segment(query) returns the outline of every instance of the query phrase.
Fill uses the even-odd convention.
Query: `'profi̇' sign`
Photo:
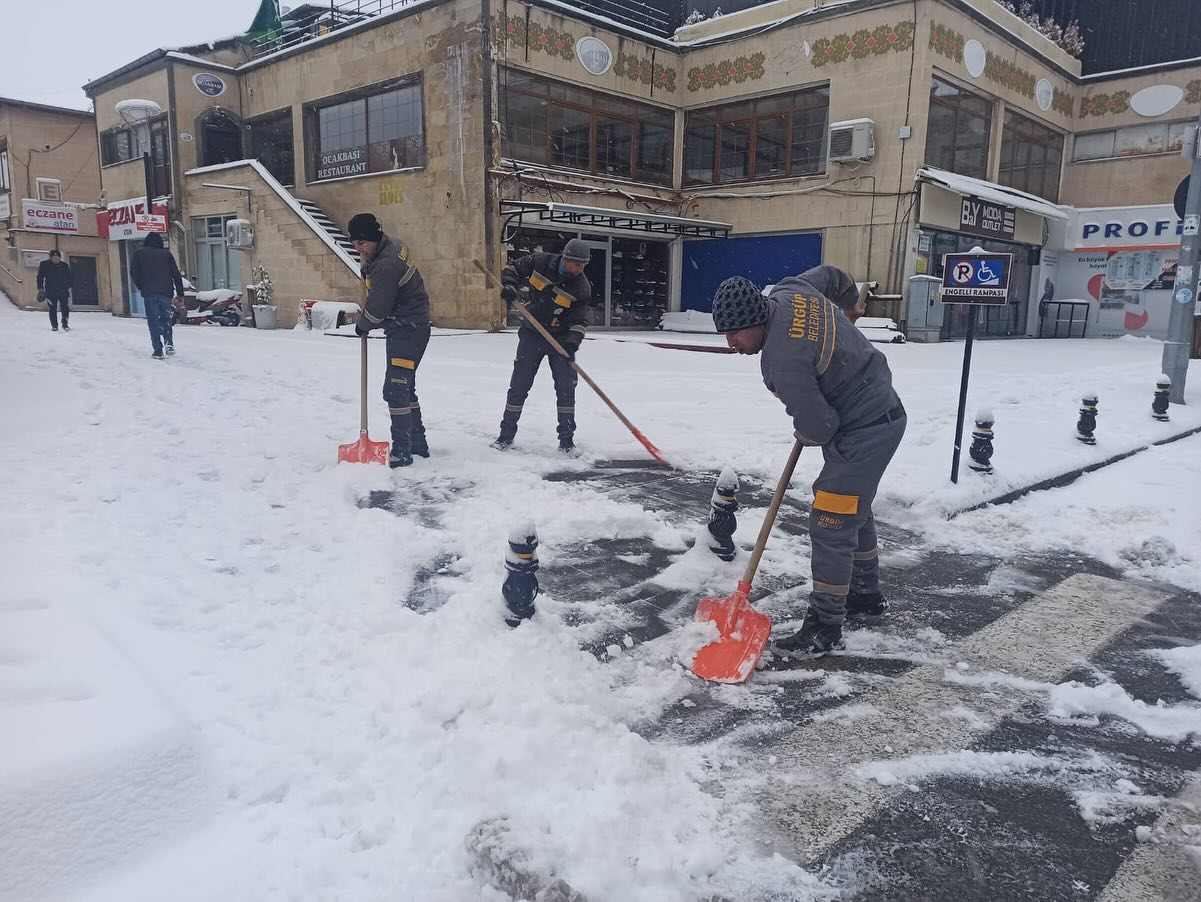
[[[1081,232],[1081,242],[1086,245],[1101,239],[1120,242],[1127,239],[1165,238],[1166,243],[1172,243],[1173,238],[1179,238],[1182,234],[1183,222],[1178,220],[1174,222],[1170,219],[1158,219],[1153,221],[1143,220],[1136,220],[1125,222],[1110,221],[1105,223],[1087,222],[1082,223]]]

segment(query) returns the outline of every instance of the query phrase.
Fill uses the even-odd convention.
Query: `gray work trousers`
[[[847,592],[870,593],[879,592],[878,548],[872,505],[882,477],[901,441],[907,424],[904,409],[898,404],[889,421],[839,433],[823,447],[825,464],[813,487],[815,493],[810,519],[812,586],[809,605],[822,623],[841,623],[846,615]]]

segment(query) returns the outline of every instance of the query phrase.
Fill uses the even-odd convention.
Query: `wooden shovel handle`
[[[796,440],[776,488],[761,528],[751,557],[743,577],[742,582],[748,585],[753,581],[770,534],[773,528],[781,504],[790,482],[803,447],[801,440]]]
[[[368,405],[367,401],[368,381],[368,338],[365,334],[361,339],[360,429],[362,435],[366,435],[368,431]],[[360,316],[365,316],[366,300],[366,289],[365,278],[360,276]]]

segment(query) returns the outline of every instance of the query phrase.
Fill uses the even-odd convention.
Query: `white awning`
[[[1063,208],[1030,194],[1012,188],[930,167],[924,167],[918,171],[916,179],[940,186],[963,196],[1020,209],[1048,219],[1067,221],[1070,217],[1070,208]]]

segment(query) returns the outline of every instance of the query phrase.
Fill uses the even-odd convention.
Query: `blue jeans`
[[[153,347],[155,353],[162,353],[164,341],[168,345],[173,345],[173,336],[171,320],[171,298],[167,296],[157,296],[149,295],[143,297],[146,310],[146,316]]]

